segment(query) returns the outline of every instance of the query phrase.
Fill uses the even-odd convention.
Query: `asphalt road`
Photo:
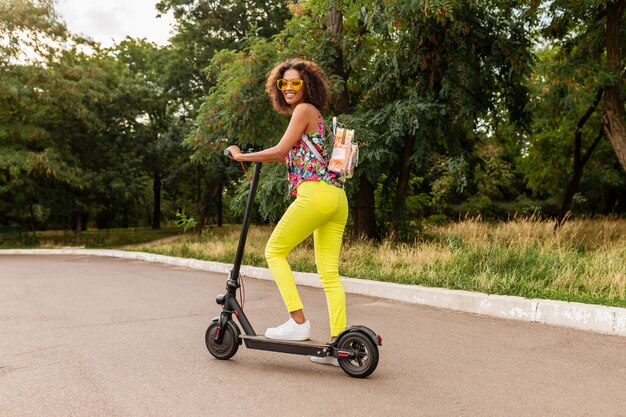
[[[338,368],[311,363],[308,357],[249,350],[242,346],[230,361],[213,360],[204,346],[204,333],[210,321],[220,310],[213,300],[224,288],[226,276],[181,268],[119,259],[75,256],[1,256],[0,261],[0,416],[108,416],[323,416],[626,416],[626,338],[602,335],[524,322],[509,321],[359,296],[348,295],[349,324],[366,324],[384,337],[379,367],[367,380],[352,379]],[[248,279],[246,283],[246,311],[257,333],[288,318],[273,282]],[[301,291],[306,313],[313,325],[313,339],[326,340],[328,329],[325,301],[321,290],[303,287]]]

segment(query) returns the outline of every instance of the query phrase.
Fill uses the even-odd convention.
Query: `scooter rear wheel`
[[[351,357],[337,357],[341,369],[352,377],[359,378],[364,378],[370,375],[376,369],[379,359],[379,355],[378,348],[374,342],[367,336],[360,332],[350,332],[341,337],[337,344],[340,349],[351,351]]]
[[[239,346],[237,339],[237,336],[230,326],[226,326],[220,330],[224,332],[222,341],[219,345],[215,340],[216,333],[219,326],[217,322],[213,322],[208,328],[205,335],[205,343],[211,355],[220,360],[226,360],[235,355],[238,350]]]

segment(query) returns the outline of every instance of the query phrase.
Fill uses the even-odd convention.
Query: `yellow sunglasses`
[[[288,86],[295,91],[297,91],[301,89],[303,85],[304,81],[301,79],[294,79],[290,80],[280,79],[276,82],[278,88],[282,91],[285,91],[288,87]]]

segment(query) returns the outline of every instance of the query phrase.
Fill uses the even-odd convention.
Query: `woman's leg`
[[[335,338],[347,326],[345,293],[340,278],[338,269],[341,246],[348,215],[348,204],[344,191],[335,187],[338,197],[338,208],[335,214],[326,223],[322,225],[314,232],[315,254],[316,265],[320,279],[323,285],[327,301],[331,334],[331,338]]]
[[[275,228],[266,246],[265,255],[269,268],[275,280],[288,311],[298,316],[298,311],[302,310],[303,306],[296,286],[292,271],[286,259],[288,254],[300,243],[322,224],[327,221],[328,216],[316,211],[315,196],[311,182],[305,182],[298,188],[298,197],[289,207]]]

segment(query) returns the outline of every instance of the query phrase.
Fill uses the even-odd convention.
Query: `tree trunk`
[[[29,212],[30,216],[29,220],[31,232],[35,232],[36,231],[34,215],[33,205],[31,202],[29,205]]]
[[[223,201],[222,197],[223,193],[223,182],[221,179],[218,183],[216,193],[215,199],[217,214],[217,225],[218,227],[222,227],[223,223]]]
[[[161,189],[162,183],[161,174],[160,170],[156,169],[153,174],[153,191],[154,205],[152,223],[152,229],[156,230],[160,229],[161,209]]]
[[[75,233],[75,241],[76,245],[81,243],[82,233],[82,220],[81,215],[79,212],[75,212],[74,217],[75,215],[75,228],[76,226]]]
[[[329,12],[327,22],[327,28],[333,35],[331,45],[335,51],[335,56],[331,66],[332,72],[343,80],[343,85],[338,95],[333,97],[332,107],[335,114],[350,114],[354,107],[351,102],[348,92],[347,86],[351,71],[345,68],[343,58],[343,52],[341,44],[343,25],[343,13],[333,5]],[[379,237],[376,230],[374,194],[374,187],[370,181],[363,175],[360,178],[358,188],[355,194],[356,200],[351,202],[351,210],[354,223],[354,227],[352,233],[355,236],[362,236],[372,239],[376,239]],[[359,21],[359,28],[363,33],[365,30],[365,25]]]
[[[204,227],[208,222],[208,215],[210,208],[210,202],[211,204],[209,185],[203,193],[198,201],[198,205],[196,211],[198,221],[193,232],[200,233]]]
[[[593,151],[600,141],[603,135],[602,128],[598,135],[588,150],[587,153],[583,159],[575,158],[573,173],[565,193],[560,212],[555,225],[555,229],[558,229],[562,224],[570,210],[573,199],[582,178],[584,167]],[[580,145],[577,139],[577,147],[579,153],[580,151]]]
[[[124,206],[122,209],[122,228],[128,228],[130,220],[129,215],[128,207]]]
[[[410,160],[415,143],[415,136],[411,135],[407,139],[403,148],[400,161],[400,169],[393,207],[391,227],[391,234],[394,236],[398,236],[398,234],[406,224],[406,201],[408,190],[408,185],[411,171]]]
[[[626,123],[624,119],[623,103],[621,99],[622,73],[620,66],[621,55],[620,44],[620,21],[623,13],[626,0],[615,0],[617,1],[606,0],[607,16],[606,34],[607,38],[607,64],[610,71],[615,75],[616,79],[614,84],[606,87],[604,98],[604,104],[602,118],[604,132],[610,141],[622,167],[626,170]]]
[[[574,150],[573,173],[563,198],[560,212],[555,225],[555,230],[560,227],[570,210],[573,199],[583,174],[584,167],[603,135],[601,128],[599,134],[589,148],[584,156],[582,154],[582,130],[587,121],[595,111],[601,100],[604,91],[603,87],[599,89],[592,104],[578,122],[575,133]]]
[[[202,195],[201,199],[199,201],[197,209],[197,213],[199,220],[195,229],[195,232],[200,232],[205,225],[208,224],[208,217],[213,202],[218,210],[218,226],[221,226],[221,203],[223,187],[220,178],[214,177],[208,183],[205,190]]]
[[[369,239],[379,239],[376,229],[376,223],[374,209],[375,204],[374,195],[375,188],[369,180],[362,174],[359,183],[358,190],[355,195],[355,200],[351,205],[354,226],[352,234],[357,237],[365,237]]]
[[[332,32],[333,38],[331,42],[335,52],[335,57],[332,64],[333,73],[339,76],[343,81],[343,85],[339,95],[333,98],[333,106],[335,114],[346,114],[351,113],[352,107],[349,99],[347,87],[348,75],[345,70],[343,59],[343,51],[341,45],[341,37],[343,25],[343,14],[334,5],[329,12],[327,24],[328,29]]]

